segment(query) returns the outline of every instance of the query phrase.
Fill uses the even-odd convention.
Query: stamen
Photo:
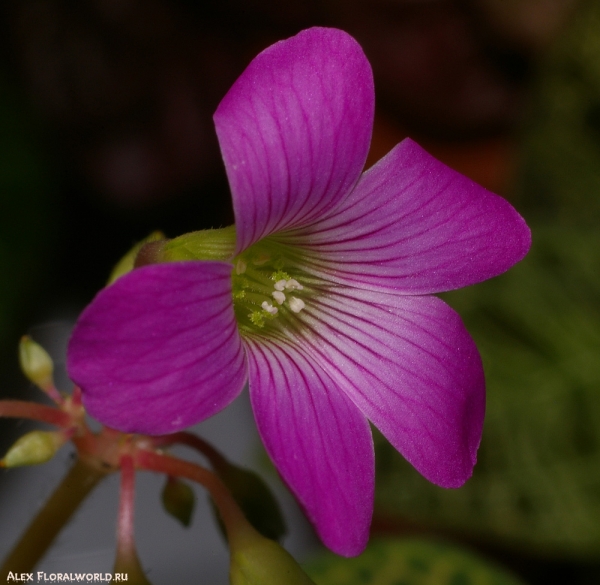
[[[276,302],[280,305],[284,302],[286,298],[283,292],[281,292],[277,290],[278,291],[273,292],[272,295]]]
[[[273,306],[270,302],[266,301],[264,301],[261,305],[262,308],[268,313],[272,315],[273,315],[277,314],[278,310],[277,308]]]
[[[289,301],[289,306],[291,310],[295,313],[299,313],[305,306],[305,305],[304,301],[296,297],[291,297]]]
[[[297,280],[293,279],[289,279],[285,284],[285,289],[289,291],[298,290],[303,290],[304,287]]]
[[[301,312],[305,307],[305,300],[292,295],[296,290],[303,299],[312,295],[310,280],[304,286],[302,273],[285,271],[298,268],[294,263],[287,261],[284,253],[285,247],[274,244],[261,244],[233,259],[232,292],[236,317],[243,329],[251,331],[264,328],[272,322],[279,321],[295,320],[293,315]],[[291,277],[298,276],[300,280]]]

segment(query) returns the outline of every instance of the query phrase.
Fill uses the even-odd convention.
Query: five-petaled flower
[[[122,431],[155,434],[170,433],[209,417],[229,404],[249,381],[252,406],[261,437],[278,470],[305,509],[325,544],[342,555],[357,555],[366,544],[373,506],[374,456],[369,420],[428,480],[445,487],[459,487],[471,474],[481,436],[485,401],[484,378],[479,353],[457,314],[433,294],[469,285],[500,274],[524,257],[530,247],[530,232],[520,215],[504,200],[443,165],[407,138],[366,172],[362,173],[370,141],[374,111],[374,92],[371,68],[359,45],[345,32],[314,27],[268,48],[253,60],[219,105],[214,118],[232,194],[236,222],[230,248],[219,259],[150,264],[134,270],[100,292],[79,318],[69,345],[68,371],[82,389],[87,410],[101,421]]]

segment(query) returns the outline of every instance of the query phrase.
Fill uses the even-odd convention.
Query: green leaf
[[[472,553],[457,547],[446,544],[421,540],[386,540],[373,540],[361,556],[349,559],[342,558],[327,552],[304,567],[317,585],[506,585],[522,585],[521,581],[498,567],[481,559]]]
[[[528,123],[523,136],[523,158],[519,186],[520,197],[527,218],[549,219],[580,226],[597,227],[600,216],[600,96],[600,4],[596,2],[580,2],[580,9],[571,26],[560,39],[546,59],[538,77],[538,86],[527,117]]]
[[[190,525],[195,505],[195,495],[191,487],[179,479],[172,477],[168,477],[162,492],[161,500],[165,510],[172,516],[179,521],[186,527]]]

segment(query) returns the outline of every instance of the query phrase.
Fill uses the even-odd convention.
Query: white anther
[[[270,314],[274,315],[278,313],[278,309],[272,305],[272,304],[267,301],[264,301],[261,305],[261,306],[264,310]]]
[[[296,313],[299,313],[305,306],[305,305],[304,301],[296,297],[291,297],[289,301],[289,306],[292,311]]]
[[[272,295],[276,302],[280,305],[284,302],[286,298],[283,292],[277,291],[276,291],[272,293]]]
[[[283,279],[278,281],[274,284],[274,288],[278,291],[283,291],[285,288],[287,280]]]
[[[294,279],[289,279],[285,284],[285,289],[289,291],[296,290],[303,290],[304,287],[298,281]]]
[[[239,275],[245,273],[245,272],[247,268],[247,263],[243,260],[241,258],[237,260],[235,268],[236,274]]]

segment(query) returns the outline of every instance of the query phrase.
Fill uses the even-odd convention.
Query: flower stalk
[[[62,410],[45,405],[16,400],[2,400],[0,403],[0,417],[19,418],[23,418],[43,422],[65,428],[71,425],[72,419],[68,413]]]
[[[31,572],[39,561],[44,555],[53,541],[60,531],[69,521],[74,513],[89,494],[107,474],[97,468],[89,466],[81,460],[77,460],[39,512],[31,522],[27,529],[15,545],[5,560],[0,570],[0,581],[11,571],[15,574]]]
[[[135,488],[135,470],[132,456],[128,453],[121,456],[119,463],[121,472],[120,495],[117,529],[117,554],[114,569],[114,573],[124,573],[128,575],[128,580],[135,585],[151,585],[144,573],[136,550],[134,536],[134,510]]]
[[[227,468],[230,465],[226,458],[208,442],[202,438],[189,432],[182,431],[169,435],[156,436],[151,439],[152,445],[157,448],[170,446],[178,444],[186,446],[195,450],[206,457],[215,471],[220,472]]]

